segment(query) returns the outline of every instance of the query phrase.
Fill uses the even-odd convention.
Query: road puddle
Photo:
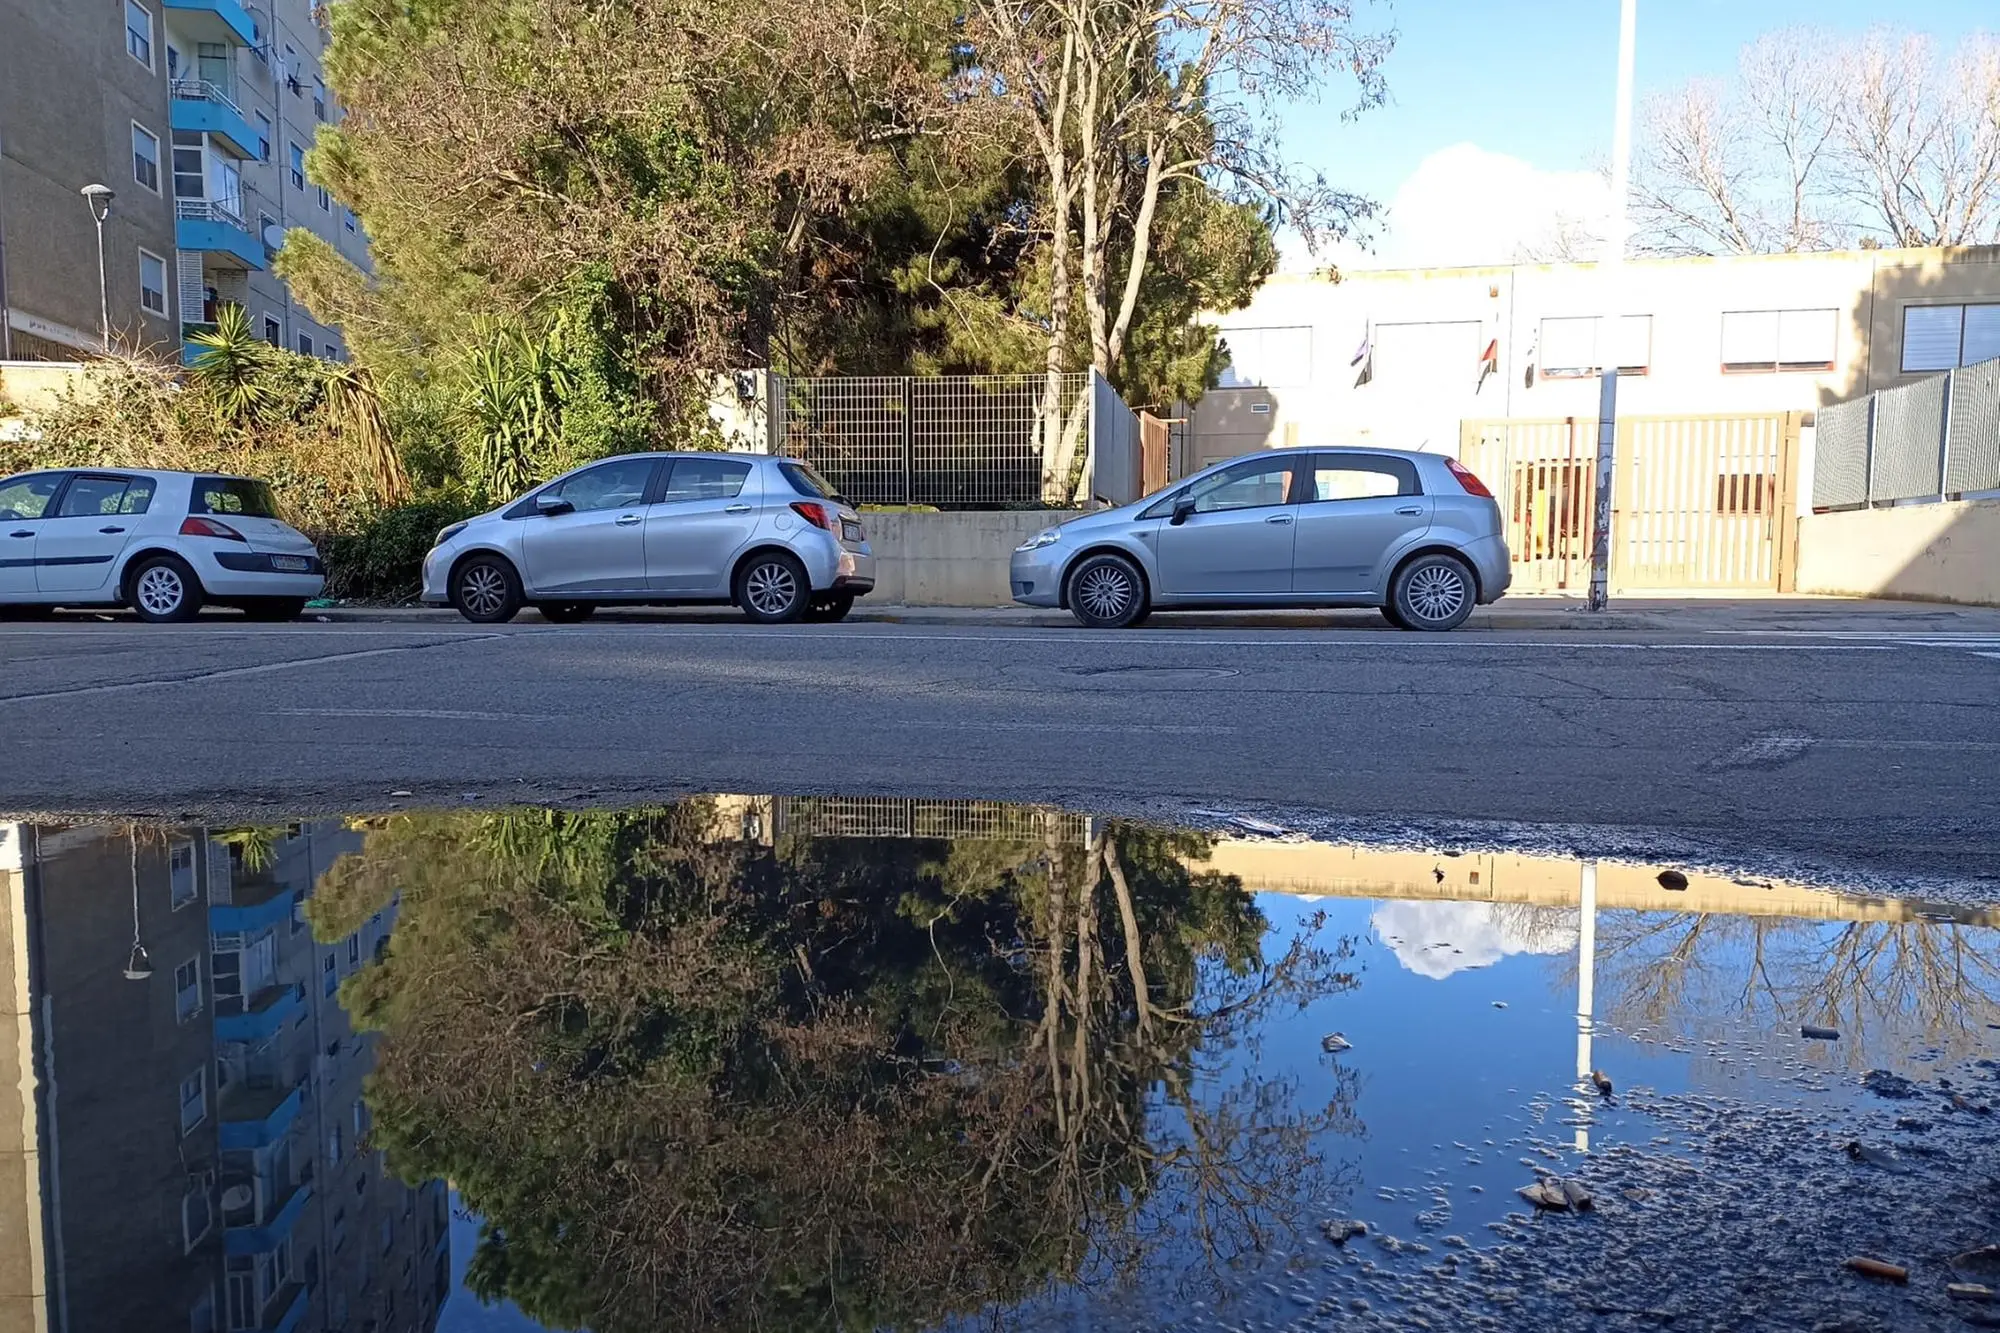
[[[0,1206],[0,1312],[20,1327],[505,1330],[1924,1328],[1998,1323],[2000,1229],[2000,912],[1675,867],[1314,842],[1245,818],[1180,830],[986,802],[718,796],[629,811],[393,813],[242,829],[0,823],[14,1075],[0,1081],[10,1199]]]

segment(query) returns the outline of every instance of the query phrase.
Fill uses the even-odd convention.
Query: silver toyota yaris
[[[602,605],[736,604],[754,621],[839,620],[874,586],[874,560],[859,516],[811,465],[788,458],[722,453],[658,453],[610,457],[558,477],[503,507],[442,530],[424,564],[422,601],[451,605],[475,623],[504,623],[528,605],[555,621],[580,621]]]
[[[1044,530],[1013,552],[1010,575],[1013,599],[1031,606],[1068,608],[1085,626],[1111,628],[1136,625],[1154,610],[1377,607],[1392,624],[1411,630],[1451,630],[1464,622],[1476,606],[1497,600],[1511,584],[1511,565],[1499,507],[1481,480],[1453,458],[1377,448],[1273,449],[1213,466],[1133,504],[1093,514]]]

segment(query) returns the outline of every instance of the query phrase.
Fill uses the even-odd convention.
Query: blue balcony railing
[[[260,1042],[277,1034],[303,1007],[303,988],[300,984],[263,990],[242,1012],[218,1013],[214,1023],[217,1040],[228,1041]]]
[[[279,1096],[279,1090],[254,1091],[248,1090],[235,1097],[225,1096],[220,1110],[219,1145],[222,1150],[254,1150],[276,1141],[283,1136],[299,1114],[302,1107],[302,1089],[296,1086]]]
[[[288,1237],[313,1194],[311,1186],[300,1184],[267,1223],[260,1226],[233,1226],[225,1228],[224,1239],[225,1253],[232,1256],[253,1255],[274,1250]]]
[[[174,131],[206,133],[216,137],[228,152],[241,159],[258,158],[261,154],[260,135],[251,126],[234,100],[218,84],[198,78],[180,78],[171,83],[170,125]]]
[[[231,209],[225,205],[210,200],[180,199],[176,201],[176,245],[180,250],[226,255],[237,261],[244,268],[262,271],[267,263],[263,244],[250,233]]]
[[[164,0],[165,7],[177,20],[175,26],[185,30],[195,41],[213,41],[250,47],[257,42],[257,29],[245,7],[237,0]]]

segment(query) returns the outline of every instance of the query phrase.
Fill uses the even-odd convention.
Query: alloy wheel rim
[[[1114,565],[1102,565],[1086,571],[1079,583],[1076,593],[1077,601],[1090,616],[1110,621],[1124,614],[1132,602],[1135,593],[1130,576]]]
[[[1444,620],[1456,615],[1464,605],[1466,593],[1463,577],[1454,569],[1441,565],[1422,568],[1412,578],[1407,595],[1412,609],[1419,618],[1429,621]]]
[[[746,580],[746,599],[755,610],[764,615],[780,615],[789,610],[797,596],[797,583],[791,571],[780,563],[770,562],[753,568]]]
[[[504,607],[506,596],[506,583],[499,571],[487,565],[479,565],[468,571],[463,578],[461,586],[463,599],[468,609],[477,615],[495,615]]]
[[[148,612],[158,615],[169,615],[178,609],[185,597],[185,588],[177,573],[167,566],[156,566],[140,576],[136,591],[139,602]]]

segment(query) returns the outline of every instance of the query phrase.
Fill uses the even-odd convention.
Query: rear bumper
[[[1512,574],[1511,554],[1503,538],[1496,535],[1472,543],[1462,548],[1463,554],[1474,564],[1479,580],[1479,604],[1490,604],[1505,594],[1511,586]]]
[[[308,568],[302,570],[283,570],[274,567],[273,561],[284,557],[261,552],[204,550],[192,553],[196,573],[207,596],[220,600],[254,597],[311,599],[320,596],[325,586],[324,565],[317,556],[303,556]]]

